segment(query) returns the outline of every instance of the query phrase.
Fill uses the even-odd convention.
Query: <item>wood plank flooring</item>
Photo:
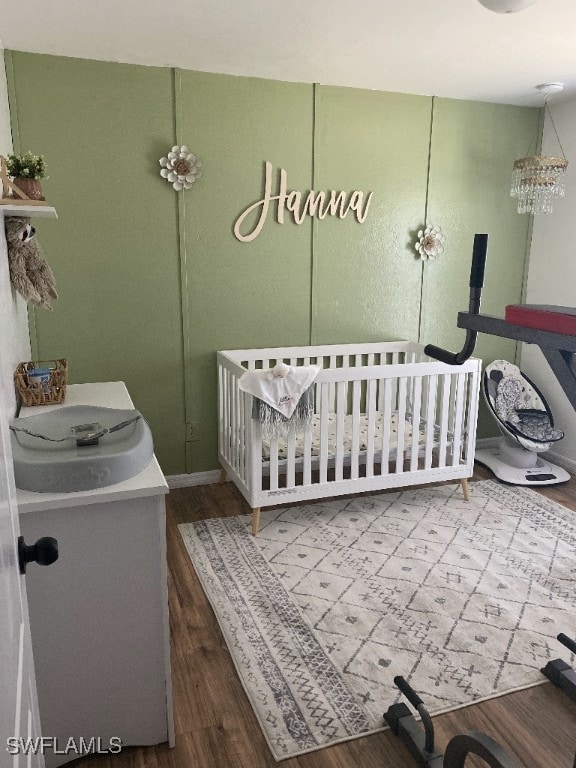
[[[266,768],[276,765],[237,675],[215,617],[192,568],[177,527],[179,523],[208,518],[249,513],[247,505],[232,483],[173,490],[167,499],[169,583],[176,745],[171,751],[164,745],[145,748],[128,748],[119,755],[83,758],[74,764],[83,768]],[[576,705],[550,684],[546,684],[478,704],[434,718],[438,748],[443,750],[452,735],[467,730],[481,730],[492,736],[526,768],[573,768],[576,749]],[[283,768],[409,768],[415,764],[405,747],[388,731],[282,761]],[[548,497],[576,511],[576,478],[567,484],[540,490]],[[466,766],[485,766],[485,762],[468,759]],[[479,468],[473,479],[488,477],[488,473]],[[567,651],[558,643],[558,656],[567,658]],[[382,712],[389,703],[382,701]]]

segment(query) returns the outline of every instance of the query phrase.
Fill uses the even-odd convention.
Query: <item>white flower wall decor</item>
[[[202,177],[202,173],[200,170],[202,164],[198,157],[191,152],[187,146],[174,145],[166,157],[162,157],[159,162],[162,167],[160,175],[172,184],[173,188],[177,191],[184,189],[189,189],[194,181]]]
[[[418,239],[415,244],[415,248],[418,252],[422,260],[428,259],[433,260],[444,251],[444,247],[445,237],[440,228],[441,227],[428,226],[423,230],[419,230],[417,234]]]

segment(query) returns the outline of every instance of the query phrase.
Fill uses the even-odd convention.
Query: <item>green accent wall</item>
[[[455,326],[457,311],[465,308],[473,232],[489,231],[490,239],[485,310],[500,314],[505,304],[520,300],[531,219],[518,216],[508,193],[512,160],[523,154],[538,129],[538,110],[364,90],[319,86],[11,52],[6,52],[16,149],[45,153],[51,178],[45,182],[46,197],[58,209],[59,221],[38,221],[39,239],[56,274],[60,296],[52,313],[32,310],[31,327],[35,352],[42,360],[65,355],[70,361],[72,382],[124,379],[137,406],[151,423],[160,464],[168,475],[216,468],[216,352],[220,349],[407,338],[460,348],[463,334]],[[260,236],[246,244],[234,238],[233,223],[244,209],[264,196],[264,161],[273,163],[273,194],[277,194],[279,168],[287,169],[289,191],[359,190],[374,193],[366,221],[360,225],[353,216],[295,223],[289,213],[279,225],[274,202]],[[187,192],[178,194],[160,177],[158,160],[175,143],[186,143],[203,161],[204,176]],[[417,230],[427,221],[441,226],[446,235],[446,250],[437,261],[422,263],[413,248]],[[485,336],[479,348],[486,360],[499,356],[514,357],[514,346]],[[483,433],[495,431],[490,421],[484,418]]]
[[[316,140],[314,185],[316,189],[359,190],[372,193],[368,216],[362,225],[349,214],[344,220],[332,217],[316,223],[314,242],[313,343],[335,343],[403,339],[417,340],[422,272],[421,262],[415,258],[414,241],[416,232],[424,220],[432,98],[337,87],[318,87],[316,105]]]
[[[234,221],[245,208],[263,197],[264,161],[273,164],[273,194],[277,194],[279,167],[287,170],[289,189],[309,190],[312,176],[313,86],[178,70],[176,74],[176,91],[179,97],[178,140],[188,144],[204,163],[204,176],[185,197],[185,218],[181,220],[187,245],[183,271],[186,288],[185,323],[187,342],[186,355],[187,419],[194,424],[195,440],[188,443],[188,466],[191,472],[214,468],[217,449],[216,350],[308,344],[310,332],[311,250],[311,224],[309,218],[297,227],[289,216],[282,226],[274,221],[272,207],[261,233],[250,243],[240,242],[232,233]],[[247,233],[251,228],[247,223],[242,231]]]
[[[157,455],[166,474],[184,472],[185,436],[182,327],[180,293],[177,209],[174,192],[158,175],[158,160],[172,143],[174,132],[174,104],[172,70],[14,52],[7,52],[15,151],[33,150],[46,156],[49,178],[42,184],[47,200],[58,209],[58,220],[35,220],[39,241],[56,276],[59,297],[52,312],[32,308],[33,354],[44,360],[63,356],[69,359],[71,383],[124,380],[135,404],[152,426]]]

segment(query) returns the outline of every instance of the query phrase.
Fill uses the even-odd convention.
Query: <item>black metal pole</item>
[[[473,253],[469,285],[470,290],[469,297],[469,314],[478,314],[480,310],[482,290],[483,286],[487,251],[488,235],[476,233],[474,238]],[[460,365],[472,356],[476,343],[477,331],[467,330],[464,345],[460,352],[454,353],[431,344],[425,346],[424,353],[432,358],[451,365]]]

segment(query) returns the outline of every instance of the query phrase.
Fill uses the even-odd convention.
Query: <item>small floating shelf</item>
[[[4,216],[17,216],[35,218],[58,218],[56,210],[54,207],[46,205],[26,205],[20,204],[16,205],[6,204],[0,204],[0,212],[4,212]]]

